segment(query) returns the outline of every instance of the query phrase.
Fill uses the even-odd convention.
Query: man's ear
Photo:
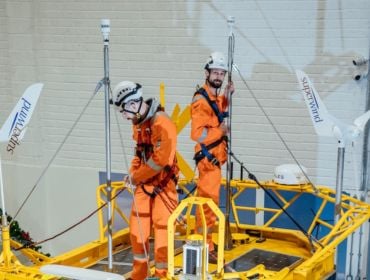
[[[207,80],[210,74],[209,70],[205,70],[205,76]]]

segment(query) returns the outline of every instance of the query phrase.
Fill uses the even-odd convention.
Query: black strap
[[[225,118],[229,116],[229,113],[227,112],[220,112],[216,102],[211,100],[208,95],[208,94],[204,88],[200,88],[195,92],[194,96],[197,94],[201,94],[206,100],[214,112],[218,119],[219,123],[222,123],[224,119]]]
[[[145,194],[146,194],[152,198],[154,199],[156,195],[156,193],[154,191],[151,193],[145,189],[144,185],[141,185],[142,188]]]
[[[176,158],[175,161],[173,165],[172,166],[166,165],[164,168],[165,172],[167,173],[166,177],[162,179],[156,187],[160,189],[164,189],[167,185],[170,180],[173,180],[175,184],[176,185],[177,185],[178,177],[178,168]]]
[[[162,192],[165,188],[170,180],[173,180],[175,184],[176,185],[177,185],[178,179],[177,173],[178,173],[177,161],[175,160],[174,164],[171,166],[167,165],[164,167],[164,171],[168,174],[157,184],[159,185],[154,186],[154,188],[153,192],[150,192],[145,189],[144,185],[141,185],[142,188],[145,194],[146,194],[152,198],[154,199],[158,193]]]
[[[137,155],[140,159],[141,161],[143,158],[144,155],[146,160],[147,158],[147,160],[152,156],[153,152],[153,145],[151,144],[144,143],[140,143],[136,145],[135,151],[136,157]]]
[[[207,157],[208,161],[209,161],[215,165],[218,166],[220,166],[220,164],[216,157],[208,151],[222,143],[223,141],[227,141],[227,136],[224,136],[214,142],[209,144],[210,145],[204,145],[203,143],[202,149],[196,153],[195,154],[193,158],[197,165],[203,158]]]

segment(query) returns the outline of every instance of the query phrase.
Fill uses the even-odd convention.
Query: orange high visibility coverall
[[[197,142],[195,149],[196,154],[201,150],[200,144],[205,144],[206,146],[218,140],[224,136],[224,131],[220,128],[220,124],[216,115],[207,101],[201,94],[196,94],[193,98],[191,106],[191,116],[192,120],[191,125],[191,138]],[[211,198],[219,206],[219,197],[221,178],[221,167],[213,164],[205,157],[198,163],[199,177],[197,185],[198,195],[201,197]],[[214,225],[216,221],[216,216],[210,208],[205,205],[204,210],[208,228],[207,239],[210,252],[214,250],[214,245],[211,238],[211,229]],[[226,141],[223,141],[218,145],[208,151],[218,160],[221,165],[227,161],[227,146]],[[222,95],[217,97],[210,92],[209,88],[206,84],[202,86],[206,91],[209,97],[212,101],[216,101],[218,108],[222,114],[226,109],[228,104],[226,97]],[[202,227],[199,209],[197,209],[196,220],[197,232],[202,232]]]
[[[167,272],[167,222],[170,215],[177,205],[178,201],[177,199],[176,184],[173,179],[167,180],[168,182],[161,192],[154,197],[149,196],[153,193],[154,189],[168,174],[165,167],[172,167],[175,163],[175,155],[177,140],[177,134],[175,126],[166,113],[157,110],[159,103],[154,99],[150,99],[149,103],[151,107],[145,119],[138,125],[133,126],[133,137],[137,144],[137,154],[133,159],[131,164],[130,173],[134,182],[136,182],[136,189],[134,195],[136,206],[133,202],[132,206],[130,220],[130,236],[133,254],[133,269],[131,278],[135,280],[142,280],[146,278],[148,273],[147,261],[143,245],[149,253],[149,238],[152,226],[154,227],[154,246],[155,268],[155,276],[160,277],[165,277]],[[140,143],[148,144],[153,147],[146,156],[140,155],[139,148]],[[176,168],[176,177],[178,172]]]

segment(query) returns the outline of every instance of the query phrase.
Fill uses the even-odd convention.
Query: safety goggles
[[[134,114],[137,114],[140,110],[142,103],[143,99],[141,98],[135,100],[131,100],[126,103],[122,103],[120,109],[119,107],[119,112],[122,113],[126,112]],[[133,110],[133,105],[138,102],[140,102],[138,110],[135,113]]]

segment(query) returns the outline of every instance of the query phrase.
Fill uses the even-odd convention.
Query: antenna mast
[[[112,229],[112,212],[111,201],[112,197],[111,176],[111,146],[110,123],[110,104],[109,89],[110,85],[109,74],[109,43],[110,23],[110,19],[101,19],[101,31],[103,36],[104,48],[104,75],[103,82],[104,80],[105,103],[105,134],[106,156],[106,180],[107,202],[107,212],[108,252],[108,270],[113,271]]]
[[[232,158],[232,134],[231,130],[232,126],[232,93],[228,93],[228,108],[229,116],[227,119],[227,125],[228,131],[227,135],[228,141],[227,153],[226,176],[226,199],[225,222],[225,250],[229,250],[232,249],[232,239],[230,227],[231,193],[230,182],[232,178],[233,165]],[[233,64],[234,48],[235,40],[233,32],[233,27],[235,23],[235,18],[232,16],[228,16],[227,23],[229,28],[228,47],[228,83],[230,84],[232,81],[232,74]]]

